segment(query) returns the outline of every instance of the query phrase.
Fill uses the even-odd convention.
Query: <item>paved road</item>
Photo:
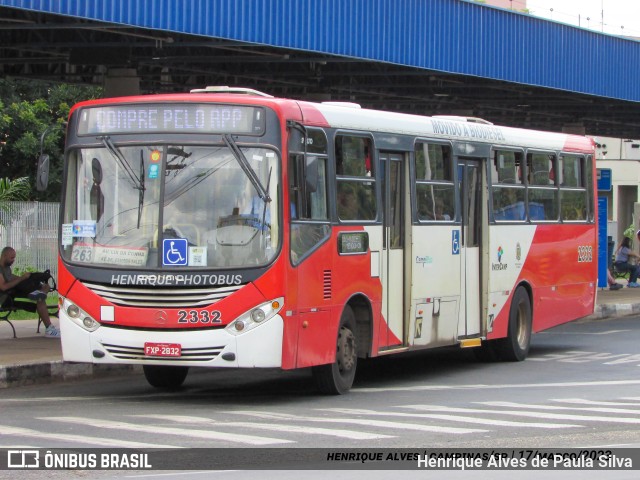
[[[184,390],[177,392],[159,392],[148,386],[140,374],[70,383],[32,386],[0,390],[0,447],[27,445],[44,447],[102,447],[157,448],[204,447],[372,447],[459,447],[480,448],[640,446],[640,354],[636,353],[640,330],[640,318],[632,317],[607,321],[569,324],[534,336],[530,358],[524,363],[478,364],[469,351],[449,350],[376,359],[363,365],[354,388],[349,395],[334,397],[317,396],[309,372],[251,371],[197,371],[190,374]]]

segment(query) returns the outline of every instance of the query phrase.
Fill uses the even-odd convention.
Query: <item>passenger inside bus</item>
[[[418,214],[420,220],[434,220],[449,221],[453,219],[454,213],[453,205],[451,197],[452,190],[450,188],[440,189],[433,185],[421,185],[418,191]]]
[[[443,198],[437,197],[435,203],[435,216],[436,220],[442,220],[447,221],[451,220],[451,215],[447,212],[445,210],[444,203],[442,199]]]
[[[338,213],[338,217],[342,220],[355,220],[359,218],[358,211],[359,210],[358,203],[358,199],[355,191],[355,187],[348,183],[343,183],[338,184],[338,201],[337,205]]]

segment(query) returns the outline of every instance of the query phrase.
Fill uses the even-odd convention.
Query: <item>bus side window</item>
[[[522,221],[526,219],[525,198],[525,189],[523,172],[524,168],[522,160],[523,156],[521,152],[504,150],[495,150],[493,153],[493,161],[491,165],[492,201],[493,216],[496,221]]]
[[[451,150],[448,145],[419,143],[414,146],[414,166],[416,178],[416,198],[418,219],[422,221],[455,221],[455,192],[453,180],[453,166]]]
[[[587,202],[588,198],[587,190],[585,187],[585,177],[584,172],[585,158],[575,155],[560,155],[559,162],[561,166],[560,170],[562,175],[560,183],[561,185],[560,194],[562,219],[569,221],[584,221],[588,220]]]
[[[289,166],[288,170],[289,186],[289,213],[291,220],[291,226],[290,257],[293,264],[297,265],[313,250],[329,236],[330,229],[328,225],[327,166],[327,141],[323,130],[308,128],[305,137],[296,129],[290,131],[289,148]]]
[[[556,186],[556,155],[547,153],[527,153],[527,165],[529,173],[528,198],[528,212],[529,218],[533,221],[543,220],[550,221],[558,221],[559,217],[559,205],[558,190]]]
[[[352,221],[357,220],[372,221],[377,218],[377,208],[375,190],[375,181],[373,167],[373,151],[371,139],[363,137],[340,135],[336,137],[335,154],[337,181],[337,196],[336,201],[338,218],[343,221]]]

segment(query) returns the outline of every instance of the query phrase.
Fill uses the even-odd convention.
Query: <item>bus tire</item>
[[[496,345],[501,359],[505,361],[522,361],[527,357],[530,345],[532,330],[532,316],[531,303],[527,291],[524,287],[520,286],[515,291],[511,304],[509,314],[508,334],[506,338],[498,340]]]
[[[352,308],[346,305],[342,315],[336,345],[336,361],[331,364],[313,367],[312,372],[318,388],[322,394],[339,395],[347,393],[350,389],[353,383],[355,376],[357,364],[357,346],[355,332],[355,317]]]
[[[143,365],[143,369],[145,377],[149,384],[156,388],[173,390],[177,389],[182,385],[186,378],[190,367],[178,366],[148,365]]]

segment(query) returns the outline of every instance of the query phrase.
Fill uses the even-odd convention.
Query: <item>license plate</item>
[[[145,356],[162,357],[181,357],[181,344],[157,343],[145,342],[144,347],[144,352]]]

